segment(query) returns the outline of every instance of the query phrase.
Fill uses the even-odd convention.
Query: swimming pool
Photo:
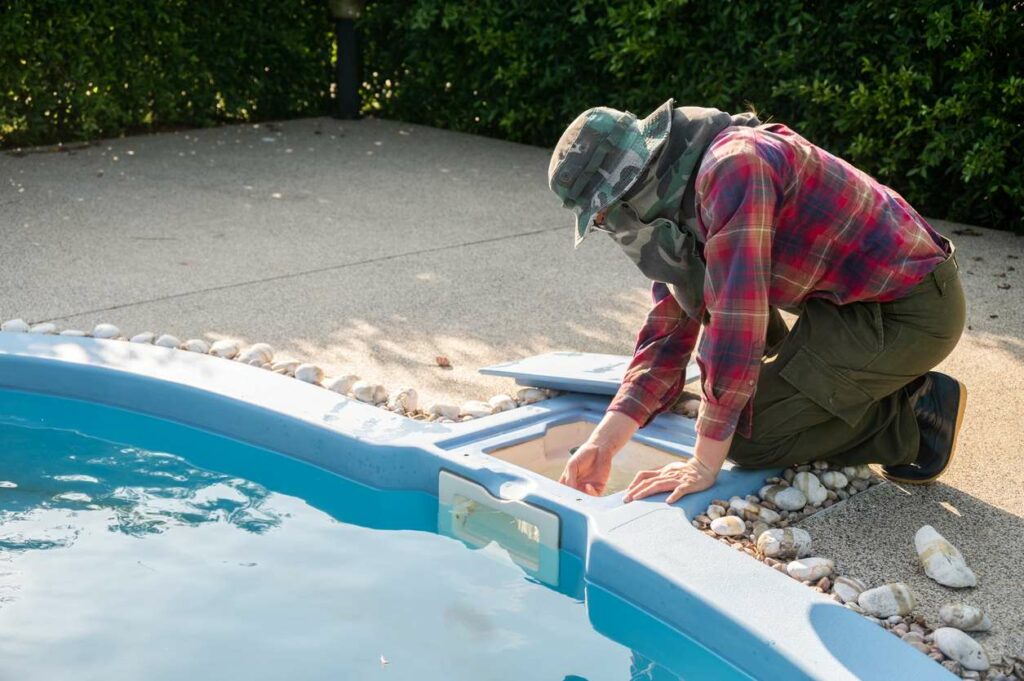
[[[686,637],[607,593],[585,595],[603,603],[587,612],[581,563],[565,554],[559,583],[552,588],[532,579],[495,546],[474,552],[456,540],[437,535],[438,501],[423,492],[380,492],[287,457],[125,411],[22,393],[0,390],[0,443],[5,451],[0,496],[0,631],[0,669],[12,679],[54,679],[73,670],[76,679],[144,678],[149,679],[293,678],[302,679],[608,679],[749,678]],[[157,451],[136,446],[128,439],[139,431],[160,431],[164,447]],[[120,430],[124,440],[116,442],[91,436],[83,423],[105,422],[107,437]],[[619,632],[628,642],[601,635],[601,630]]]
[[[10,427],[67,431],[136,452],[175,455],[177,464],[202,472],[193,482],[214,489],[196,497],[216,510],[217,520],[174,527],[158,536],[130,537],[98,522],[71,548],[18,549],[35,560],[90,546],[88,537],[131,541],[106,555],[123,555],[125,547],[151,546],[169,562],[155,564],[149,554],[134,559],[152,567],[173,566],[181,545],[164,543],[183,533],[213,533],[205,565],[204,593],[220,593],[236,582],[268,594],[266,603],[232,603],[251,608],[238,629],[249,633],[242,645],[258,660],[264,641],[299,646],[340,631],[345,619],[326,607],[292,611],[326,589],[333,574],[322,565],[349,559],[365,541],[367,558],[355,572],[398,579],[396,569],[418,565],[410,581],[423,580],[438,605],[405,611],[385,633],[407,621],[420,621],[417,635],[426,638],[436,630],[490,619],[496,628],[517,621],[544,640],[578,642],[607,663],[590,672],[562,664],[561,647],[541,657],[554,663],[544,674],[510,672],[486,665],[490,651],[481,651],[470,678],[591,678],[629,678],[630,665],[658,670],[656,678],[721,678],[733,674],[776,679],[952,678],[942,668],[858,615],[694,530],[687,516],[707,502],[698,495],[670,508],[657,499],[622,505],[620,493],[592,499],[486,452],[541,436],[549,427],[599,418],[607,400],[572,394],[467,423],[419,423],[282,376],[212,357],[120,342],[0,333],[0,410]],[[466,482],[465,495],[489,513],[504,515],[554,542],[538,553],[548,565],[533,571],[529,556],[513,561],[495,546],[471,550],[436,533],[446,514],[437,501],[446,474]],[[81,569],[55,577],[62,589],[36,594],[48,605],[23,610],[19,622],[0,623],[7,630],[40,633],[34,624],[116,585],[131,585],[123,570],[145,581],[165,578],[130,560],[107,578]],[[264,540],[285,541],[280,525],[254,533],[221,517],[245,497],[272,509],[303,509],[294,527],[315,538],[310,554]],[[40,509],[43,497],[85,523],[89,513],[113,514],[113,500],[99,509],[77,508],[97,501],[86,476],[103,477],[71,467],[44,478],[32,509]],[[416,644],[405,638],[353,646],[349,679],[404,673]],[[519,612],[503,600],[469,599],[484,608],[457,610],[453,622],[423,619],[439,612],[464,582],[521,595]],[[645,428],[646,442],[671,451],[688,452],[686,423],[668,416]],[[726,470],[713,493],[725,496],[752,491],[765,473]],[[77,648],[82,655],[113,659],[126,650],[116,639],[104,644],[93,639]],[[85,636],[119,612],[94,601],[82,619]],[[422,563],[389,548],[396,535],[416,535]],[[311,564],[308,584],[268,578],[275,559],[294,574]],[[203,625],[180,616],[154,626],[162,632]],[[257,558],[221,555],[227,535]],[[158,654],[165,639],[156,636],[132,646]],[[124,643],[145,629],[122,621],[118,625]],[[228,607],[209,616],[225,637]],[[170,586],[145,592],[178,594],[178,607],[190,592]],[[310,662],[315,659],[297,651],[279,657]],[[301,586],[305,596],[289,600],[281,595]],[[171,499],[169,511],[180,514],[180,499]],[[528,528],[512,539],[535,536]],[[21,485],[1,492],[23,493]],[[328,493],[334,484],[346,494]],[[427,653],[446,650],[437,643]]]

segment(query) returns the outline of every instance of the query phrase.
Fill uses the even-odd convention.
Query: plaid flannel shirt
[[[719,134],[708,148],[695,179],[698,226],[705,238],[704,257],[707,266],[703,300],[709,318],[698,343],[701,321],[688,318],[663,283],[652,285],[654,304],[638,336],[634,356],[609,410],[622,412],[643,425],[676,402],[684,387],[686,366],[696,345],[703,397],[695,430],[711,439],[724,440],[737,431],[749,439],[752,420],[752,406],[764,348],[770,305],[797,312],[806,298],[821,297],[840,305],[860,301],[889,301],[903,296],[948,256],[949,245],[900,195],[851,165],[809,142],[782,124],[746,128],[732,127]]]

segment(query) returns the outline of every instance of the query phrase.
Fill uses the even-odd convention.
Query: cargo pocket
[[[779,376],[828,413],[839,418],[852,427],[858,423],[875,399],[839,369],[830,365],[811,349],[805,347],[799,349],[780,372]]]

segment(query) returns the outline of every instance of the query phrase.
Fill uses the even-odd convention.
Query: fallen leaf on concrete
[[[984,234],[976,229],[969,227],[957,230],[953,230],[953,234],[957,235],[972,236],[981,236]]]
[[[444,368],[451,368],[452,366],[450,360],[445,356],[440,355],[435,357],[435,361],[438,366]]]
[[[998,288],[1003,290],[1007,290],[1011,288],[1011,285],[1007,283],[1002,283],[997,285]]]

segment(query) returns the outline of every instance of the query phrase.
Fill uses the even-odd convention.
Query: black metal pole
[[[337,46],[336,79],[336,117],[340,119],[356,119],[360,117],[361,101],[359,93],[362,72],[358,36],[355,26],[355,20],[350,18],[337,18],[335,23]]]

